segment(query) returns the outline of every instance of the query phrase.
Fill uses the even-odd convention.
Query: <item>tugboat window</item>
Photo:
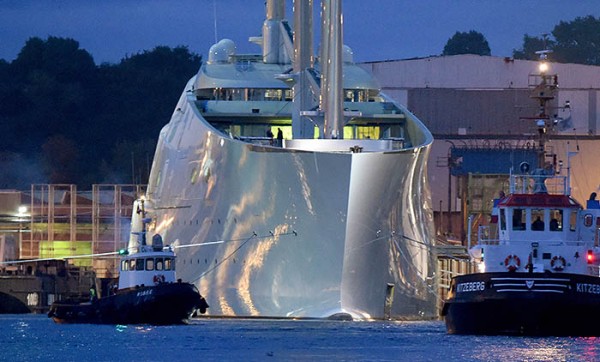
[[[135,270],[136,270],[136,260],[134,259],[130,259],[129,262],[129,267],[128,269],[132,271]]]
[[[126,271],[128,270],[128,265],[129,265],[127,261],[128,260],[122,260],[121,263],[121,270]]]
[[[163,259],[161,258],[156,258],[155,270],[156,269],[158,271],[162,271],[163,269]]]
[[[586,214],[584,217],[584,223],[585,227],[590,227],[592,225],[593,221],[593,216],[590,214]]]
[[[526,221],[525,216],[526,218],[526,213],[524,209],[514,209],[513,212],[513,230],[525,230]]]
[[[147,259],[146,260],[146,270],[150,271],[154,270],[154,260],[153,258],[149,258]]]
[[[137,259],[136,263],[135,267],[136,266],[135,270],[138,271],[143,271],[144,269],[144,259]]]
[[[532,221],[531,230],[536,231],[543,231],[545,227],[544,218],[544,210],[542,209],[532,209],[532,214],[531,219]]]
[[[171,259],[167,258],[165,258],[165,263],[164,270],[171,270]]]
[[[506,220],[505,211],[506,210],[502,209],[500,211],[500,226],[501,230],[506,230]]]
[[[551,209],[550,212],[550,231],[562,231],[563,219],[563,214],[562,210],[558,209]]]

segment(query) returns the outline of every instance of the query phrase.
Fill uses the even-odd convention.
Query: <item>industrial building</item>
[[[34,184],[29,191],[9,190],[0,190],[0,313],[45,312],[53,301],[63,298],[85,295],[93,283],[107,283],[117,276],[117,253],[120,248],[125,248],[129,239],[130,222],[134,199],[144,191],[144,185],[93,185],[91,190],[78,190],[75,184]]]
[[[424,121],[434,135],[435,141],[430,155],[429,171],[432,199],[438,233],[464,242],[466,235],[466,220],[471,215],[478,223],[485,223],[494,197],[507,186],[507,176],[512,168],[517,173],[520,163],[529,160],[537,145],[538,131],[535,117],[539,107],[532,95],[539,73],[539,62],[498,57],[467,55],[436,56],[424,58],[368,62],[362,65],[374,74],[384,92],[402,104]],[[600,157],[600,66],[552,63],[550,54],[548,74],[556,75],[557,89],[550,104],[555,111],[551,116],[554,127],[548,131],[549,141],[547,145],[557,157],[553,161],[563,173],[570,165],[572,178],[572,195],[583,204],[590,193],[598,190],[600,183],[600,168],[594,167]],[[578,153],[567,161],[567,151]]]

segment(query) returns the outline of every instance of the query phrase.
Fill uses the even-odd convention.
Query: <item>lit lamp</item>
[[[534,52],[539,55],[539,58],[540,62],[538,68],[541,74],[543,75],[549,70],[549,66],[548,62],[547,64],[548,54],[552,52],[552,50],[545,49],[545,50],[538,51]]]

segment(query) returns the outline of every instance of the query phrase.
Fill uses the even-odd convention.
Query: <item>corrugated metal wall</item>
[[[530,91],[526,89],[484,90],[440,89],[422,88],[408,91],[408,108],[424,122],[433,134],[464,135],[493,135],[535,133],[536,129],[533,122],[522,121],[521,117],[531,116],[538,111],[536,102],[530,98]]]

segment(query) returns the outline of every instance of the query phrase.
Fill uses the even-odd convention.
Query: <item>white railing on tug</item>
[[[569,177],[567,176],[535,174],[531,175],[520,175],[510,174],[510,194],[522,194],[545,193],[559,195],[570,195]]]

